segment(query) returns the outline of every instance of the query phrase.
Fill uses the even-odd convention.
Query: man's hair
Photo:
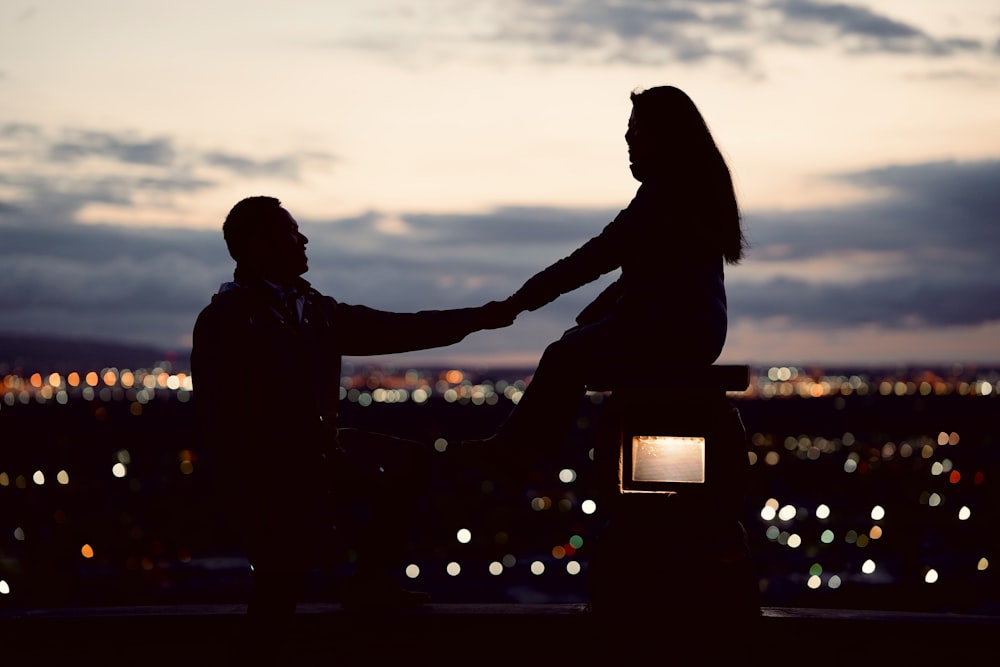
[[[697,202],[703,218],[712,223],[700,230],[689,229],[684,231],[699,234],[708,232],[728,264],[738,264],[742,258],[747,245],[730,170],[698,108],[686,93],[673,86],[661,86],[632,92],[631,99],[640,134],[653,146],[655,164],[651,166],[669,175],[692,202]]]
[[[230,211],[223,224],[223,233],[230,255],[239,263],[246,255],[246,251],[253,239],[259,236],[266,225],[270,222],[275,211],[281,206],[281,202],[276,198],[268,196],[252,196],[239,201]]]

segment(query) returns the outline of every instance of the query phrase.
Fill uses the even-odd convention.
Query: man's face
[[[308,240],[300,231],[297,223],[288,211],[279,207],[275,211],[263,237],[261,250],[264,266],[269,274],[282,281],[293,280],[308,271],[308,262],[305,250]]]

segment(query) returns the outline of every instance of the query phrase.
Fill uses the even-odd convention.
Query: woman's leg
[[[563,441],[580,407],[580,402],[590,383],[608,383],[613,375],[622,367],[626,352],[622,347],[621,324],[616,318],[607,318],[594,324],[569,330],[545,349],[529,385],[515,408],[500,427],[496,438],[511,446],[531,448]]]

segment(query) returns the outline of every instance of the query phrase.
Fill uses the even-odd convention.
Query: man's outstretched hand
[[[492,301],[480,307],[478,313],[478,328],[483,329],[496,329],[506,327],[512,324],[522,309],[517,301],[511,298],[500,301]]]

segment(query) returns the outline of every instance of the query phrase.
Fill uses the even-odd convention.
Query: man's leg
[[[428,448],[421,443],[384,434],[352,429],[341,429],[338,433],[339,443],[347,455],[336,473],[335,490],[342,523],[356,545],[358,558],[355,572],[345,589],[345,602],[356,606],[405,607],[426,602],[429,596],[404,590],[398,582],[398,576],[408,544],[415,514],[429,471]]]
[[[297,603],[304,580],[304,573],[291,571],[271,571],[266,568],[256,568],[253,573],[253,584],[244,627],[234,654],[234,664],[283,664],[282,657],[289,647]]]

